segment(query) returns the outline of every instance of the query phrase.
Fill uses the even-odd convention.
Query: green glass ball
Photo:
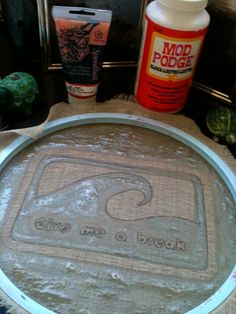
[[[25,72],[14,72],[4,77],[0,82],[0,86],[7,88],[11,93],[12,97],[11,101],[13,105],[17,107],[22,107],[26,112],[30,108],[29,104],[33,103],[35,99],[37,94],[39,93],[38,89],[38,85],[36,81],[33,76]]]
[[[212,110],[207,114],[206,121],[207,126],[211,133],[215,135],[220,138],[224,139],[228,144],[232,145],[236,143],[236,113],[232,110],[228,108],[224,107],[223,107]]]

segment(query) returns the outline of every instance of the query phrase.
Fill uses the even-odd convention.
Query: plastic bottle
[[[193,74],[196,66],[207,30],[210,20],[209,15],[205,9],[207,5],[207,0],[157,0],[152,2],[147,6],[144,26],[142,43],[140,51],[140,58],[138,68],[135,90],[136,100],[143,106],[155,111],[170,112],[176,112],[182,109],[186,103],[192,81]]]

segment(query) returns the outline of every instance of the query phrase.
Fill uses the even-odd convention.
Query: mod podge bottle
[[[135,91],[136,100],[143,106],[155,111],[170,112],[177,112],[183,108],[187,100],[192,81],[193,74],[197,64],[200,53],[210,20],[209,15],[205,9],[207,5],[207,0],[157,0],[152,2],[147,6],[146,11],[142,43],[140,51],[140,58],[138,67]]]

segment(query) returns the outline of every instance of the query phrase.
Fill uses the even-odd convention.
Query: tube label
[[[68,94],[76,98],[89,98],[96,95],[99,81],[100,72],[102,65],[104,52],[107,41],[111,18],[111,11],[82,8],[62,7],[54,6],[52,11],[54,19],[58,41],[58,45],[62,62],[63,68]]]
[[[160,111],[173,112],[179,111],[185,104],[191,84],[193,75],[198,59],[206,32],[207,28],[201,30],[196,32],[190,31],[178,31],[166,28],[156,24],[146,17],[146,34],[140,64],[139,74],[137,78],[136,93],[136,100],[142,105],[152,110]]]

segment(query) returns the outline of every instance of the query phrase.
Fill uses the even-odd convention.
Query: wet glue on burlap
[[[186,103],[191,86],[193,74],[196,67],[203,43],[210,20],[209,15],[205,9],[207,5],[207,0],[157,0],[152,2],[147,6],[146,11],[143,32],[143,37],[140,52],[140,58],[138,67],[135,91],[136,100],[143,106],[152,110],[166,112],[177,112],[181,110]]]

